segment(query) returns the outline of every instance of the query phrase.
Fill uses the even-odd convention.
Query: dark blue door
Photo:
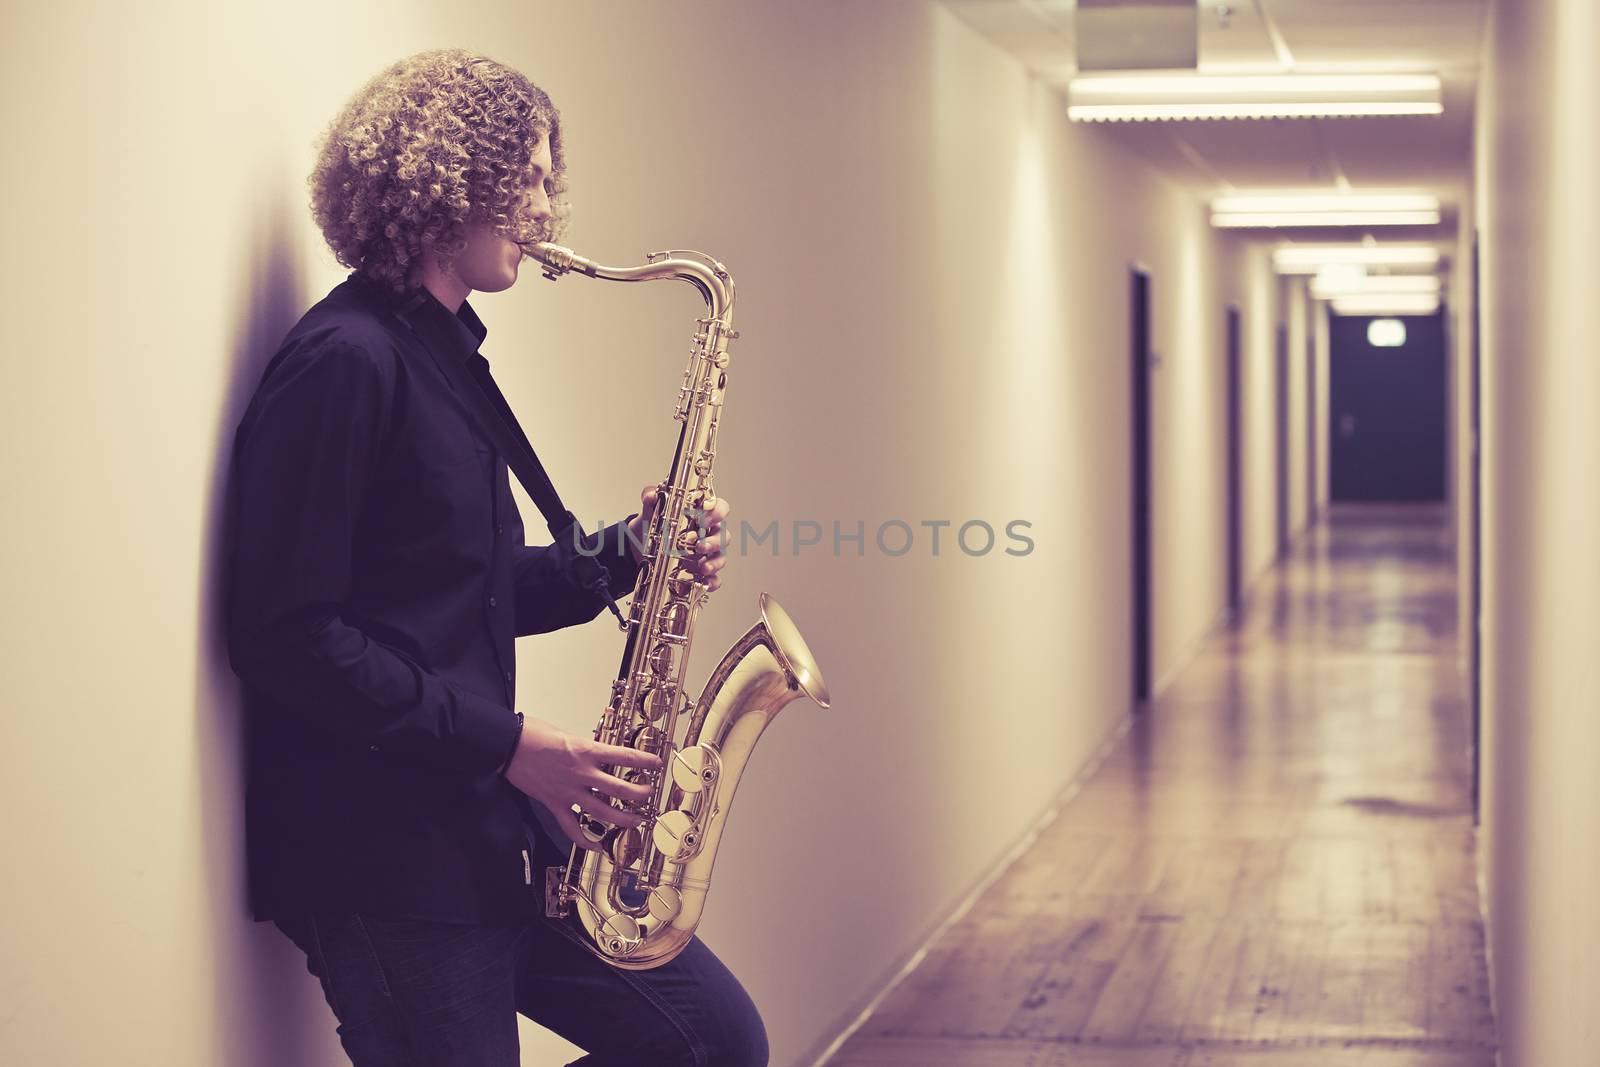
[[[1369,317],[1336,315],[1331,318],[1330,417],[1330,491],[1334,501],[1441,501],[1445,499],[1446,415],[1447,398],[1444,323],[1443,312],[1430,316],[1402,316],[1406,341],[1397,347],[1373,347],[1368,338]]]
[[[1150,698],[1152,691],[1152,527],[1151,501],[1152,474],[1150,390],[1151,358],[1151,282],[1149,274],[1136,269],[1131,272],[1130,306],[1131,417],[1132,545],[1132,637],[1133,701],[1136,706]]]

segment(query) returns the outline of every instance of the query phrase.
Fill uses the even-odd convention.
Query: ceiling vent
[[[1077,58],[1079,71],[1175,69],[1198,69],[1198,6],[1195,0],[1078,0],[1076,19]]]

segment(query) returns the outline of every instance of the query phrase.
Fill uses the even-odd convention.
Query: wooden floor
[[[1493,1067],[1495,1041],[1473,864],[1467,710],[1456,664],[1454,590],[1443,511],[1367,508],[1337,511],[1258,587],[1241,624],[1215,638],[1148,711],[1026,854],[957,921],[829,1063],[841,1067]]]

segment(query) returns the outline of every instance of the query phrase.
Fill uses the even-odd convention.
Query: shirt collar
[[[487,329],[468,301],[464,300],[457,312],[452,313],[425,288],[420,286],[403,296],[397,295],[357,273],[351,276],[364,284],[364,289],[380,298],[397,317],[410,327],[435,351],[464,362],[479,354],[479,349],[487,334]]]

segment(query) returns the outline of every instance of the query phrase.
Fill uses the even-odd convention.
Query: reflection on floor
[[[1215,638],[1162,695],[1032,847],[937,943],[830,1062],[834,1067],[1342,1067],[1494,1067],[1494,1035],[1473,862],[1468,713],[1456,662],[1454,590],[1446,514],[1438,509],[1343,507],[1302,541],[1291,558],[1261,582],[1241,623]]]

